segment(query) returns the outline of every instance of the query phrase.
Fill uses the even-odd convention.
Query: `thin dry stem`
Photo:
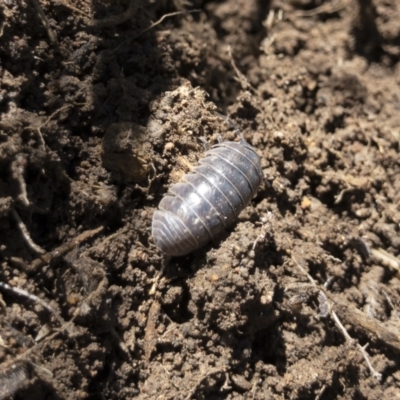
[[[65,321],[57,311],[53,308],[46,302],[35,295],[32,294],[22,289],[15,287],[13,287],[5,283],[0,281],[0,289],[5,290],[14,294],[20,296],[24,297],[31,301],[36,303],[39,304],[53,315],[61,325],[65,325]]]
[[[105,228],[101,226],[92,230],[85,231],[70,241],[58,247],[54,250],[41,256],[33,261],[31,264],[27,266],[27,272],[34,272],[41,266],[49,263],[55,259],[60,257],[71,251],[74,247],[78,246],[83,242],[101,232]]]
[[[400,260],[383,249],[381,248],[372,248],[371,251],[372,256],[374,257],[381,262],[383,266],[388,267],[389,267],[395,270],[399,273],[400,271]]]
[[[252,93],[259,94],[256,88],[253,87],[250,83],[247,78],[238,68],[233,58],[232,49],[230,45],[229,45],[227,49],[231,64],[237,76],[237,79],[241,85],[243,90],[250,90],[254,92]]]
[[[317,286],[317,284],[313,278],[308,273],[300,264],[294,256],[292,255],[291,257],[294,262],[295,262],[296,266],[300,269],[303,274],[307,276],[308,279],[313,286]]]
[[[332,4],[326,3],[322,4],[322,5],[310,10],[300,10],[296,12],[296,16],[303,17],[310,17],[315,16],[322,13],[331,14],[335,13],[342,10],[343,9],[348,5],[348,1],[343,0],[338,2],[338,4]]]
[[[25,241],[32,251],[39,254],[44,254],[47,252],[35,243],[33,241],[30,235],[26,226],[15,209],[11,209],[11,212],[17,223],[17,225],[20,230],[23,237]]]
[[[320,400],[326,389],[326,385],[323,385],[321,389],[315,398],[315,400]]]
[[[39,140],[43,149],[45,148],[45,143],[41,129],[45,127],[51,120],[51,119],[62,111],[71,107],[73,106],[70,104],[68,104],[61,107],[55,111],[48,117],[44,123],[39,126],[34,128],[33,127],[31,128],[36,130],[38,134]],[[29,127],[25,128],[28,129]]]
[[[363,355],[364,358],[366,362],[373,377],[380,381],[382,380],[382,374],[376,371],[373,367],[369,359],[369,356],[366,350],[369,344],[367,343],[364,347],[357,343],[357,346]]]
[[[83,11],[78,8],[77,8],[72,5],[66,0],[59,0],[63,5],[71,10],[76,12],[80,14],[86,18],[88,19],[91,17]]]
[[[27,163],[26,156],[22,154],[18,154],[15,159],[11,164],[11,171],[13,178],[17,180],[19,186],[20,192],[18,196],[18,199],[23,206],[29,207],[30,203],[28,199],[25,178],[24,180],[25,167]]]
[[[339,319],[335,311],[332,311],[331,314],[337,326],[342,333],[346,340],[347,341],[352,344],[354,343],[354,341],[348,333],[347,331]]]
[[[41,21],[47,32],[47,34],[49,38],[52,43],[58,46],[58,42],[57,37],[53,30],[51,28],[47,18],[42,9],[38,1],[39,0],[32,0],[33,5],[36,10]]]
[[[135,38],[139,37],[140,36],[146,32],[152,29],[163,22],[166,18],[169,18],[177,15],[194,13],[201,12],[201,10],[197,9],[195,10],[191,10],[179,11],[165,14],[157,21],[152,24],[148,27],[141,31]]]
[[[330,310],[331,315],[339,330],[341,331],[347,342],[354,345],[355,344],[362,354],[373,377],[380,381],[382,377],[372,366],[369,359],[368,355],[364,348],[354,339],[350,336],[343,324],[341,322],[332,305],[328,302],[327,295],[330,299],[332,298],[328,296],[324,287],[317,284],[314,279],[310,276],[300,264],[292,254],[291,257],[294,262],[296,266],[305,274],[313,286],[320,288],[319,296],[323,298],[322,302],[325,303],[323,307],[324,311],[327,309]],[[334,302],[335,306],[339,303]]]

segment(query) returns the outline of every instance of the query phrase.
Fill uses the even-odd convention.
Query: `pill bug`
[[[257,192],[263,178],[259,157],[254,148],[242,139],[238,142],[225,141],[212,146],[191,173],[185,174],[181,181],[173,185],[162,199],[153,217],[152,232],[155,244],[168,256],[183,256],[201,247],[214,238],[224,229],[230,226],[240,213],[250,202]]]

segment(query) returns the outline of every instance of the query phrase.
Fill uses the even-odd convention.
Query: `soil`
[[[172,1],[4,0],[0,7],[0,263],[0,280],[23,293],[0,284],[0,399],[398,399],[400,391],[400,99],[400,2],[381,0],[282,0]],[[235,129],[215,112],[226,115],[239,126],[246,140],[258,150],[266,182],[232,228],[222,233],[218,240],[184,257],[170,259],[162,278],[157,275],[165,260],[151,239],[151,217],[164,193],[204,155],[203,137],[210,143],[236,139]],[[348,339],[335,321],[336,315],[353,340]],[[367,347],[369,367],[358,344]]]

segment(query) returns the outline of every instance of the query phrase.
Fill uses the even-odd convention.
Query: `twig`
[[[197,9],[193,10],[191,10],[179,11],[165,14],[157,21],[152,24],[148,27],[143,30],[136,36],[135,35],[135,39],[137,38],[146,32],[152,29],[156,26],[160,24],[167,18],[172,17],[177,15],[194,13],[201,12],[201,10]]]
[[[388,304],[392,310],[396,310],[396,308],[391,298],[387,292],[386,291],[381,289],[381,291],[386,300]],[[1,302],[1,298],[0,300]]]
[[[4,311],[5,311],[7,306],[3,299],[2,295],[0,293],[0,306],[3,310]]]
[[[83,11],[78,8],[77,8],[70,4],[69,3],[67,0],[60,0],[63,5],[68,8],[80,14],[88,19],[91,17]]]
[[[5,283],[0,281],[0,289],[5,290],[12,293],[16,295],[22,296],[26,298],[31,301],[39,304],[53,315],[57,320],[60,324],[61,326],[65,324],[65,321],[58,312],[47,303],[46,302],[35,295],[31,294],[28,292],[22,289],[15,287],[13,287]]]
[[[300,10],[296,12],[295,13],[296,16],[303,17],[311,17],[322,13],[331,14],[335,13],[343,9],[347,6],[347,2],[345,1],[340,1],[339,4],[335,5],[330,4],[326,3],[322,4],[322,5],[310,10]]]
[[[335,198],[334,204],[336,205],[340,204],[343,199],[345,194],[350,193],[355,190],[357,189],[353,187],[348,187],[348,188],[341,190],[341,191]]]
[[[348,333],[347,331],[340,321],[335,311],[332,311],[331,314],[335,322],[339,329],[342,333],[346,340],[347,341],[352,344],[354,343],[354,341]]]
[[[52,118],[62,111],[66,110],[68,108],[73,107],[73,104],[67,104],[54,111],[41,125],[37,126],[31,126],[29,125],[24,128],[23,131],[28,130],[36,131],[38,135],[40,144],[41,145],[44,150],[46,146],[46,142],[44,140],[43,135],[41,129],[45,127],[51,120]]]
[[[29,269],[28,265],[22,258],[13,256],[15,257],[10,257],[9,261],[13,264],[17,265],[20,269],[24,270],[28,270]]]
[[[36,128],[37,131],[43,148],[45,147],[45,142],[42,134],[41,129],[47,125],[53,117],[62,111],[68,108],[72,107],[71,103],[61,107],[51,114],[43,124]]]
[[[62,111],[73,106],[72,104],[68,104],[61,107],[55,111],[47,118],[45,122],[38,126],[32,126],[30,125],[25,127],[23,130],[27,130],[31,129],[37,132],[39,139],[41,145],[44,150],[45,148],[45,143],[41,129],[45,127],[50,121],[53,117]]]
[[[274,9],[270,9],[268,13],[267,17],[262,23],[268,32],[270,32],[274,24],[275,16],[275,11]]]
[[[122,236],[129,230],[129,226],[126,225],[120,229],[110,235],[105,237],[100,243],[98,243],[94,246],[89,248],[82,253],[82,255],[89,256],[100,249],[104,249],[108,244],[110,242],[115,238],[119,236],[121,237]]]
[[[222,392],[228,390],[230,390],[231,389],[230,382],[229,374],[226,371],[225,373],[225,381],[223,385],[221,386],[220,391]]]
[[[322,396],[325,391],[327,386],[325,385],[323,385],[316,397],[315,400],[320,400]]]
[[[46,251],[36,244],[35,244],[31,238],[26,226],[23,222],[16,210],[12,207],[11,212],[13,216],[17,222],[18,227],[20,230],[22,235],[30,249],[39,254],[44,254],[47,252]]]
[[[389,330],[380,322],[374,319],[370,318],[361,311],[354,307],[350,306],[339,298],[339,296],[335,296],[329,292],[325,292],[330,300],[332,306],[334,306],[335,310],[341,319],[358,328],[368,335],[377,338],[382,341],[387,345],[400,352],[400,336],[398,332]]]
[[[253,385],[251,391],[252,395],[251,399],[254,400],[255,398],[255,397],[257,390],[257,381],[259,380],[259,375],[258,373],[255,377],[254,375],[253,381]],[[258,379],[254,379],[254,378],[258,378]]]
[[[63,325],[55,332],[45,338],[42,342],[38,342],[32,347],[31,347],[21,354],[16,357],[15,362],[22,362],[35,368],[35,370],[37,369],[46,373],[50,377],[54,376],[49,370],[43,367],[39,366],[35,364],[31,361],[31,354],[40,349],[42,355],[44,349],[47,344],[61,333],[68,332],[70,335],[74,333],[71,328],[73,324],[79,313],[75,313],[72,319]],[[0,375],[2,370],[0,367]],[[0,394],[1,392],[1,385],[0,386]],[[2,400],[1,396],[0,400]],[[0,382],[1,383],[1,378]]]
[[[366,348],[367,348],[369,344],[368,343],[364,346],[362,346],[358,343],[357,342],[357,346],[363,355],[364,358],[368,366],[373,377],[380,381],[382,380],[382,374],[378,372],[375,370],[370,362],[368,353],[366,352]]]
[[[82,233],[70,241],[58,247],[54,250],[41,256],[33,261],[30,265],[27,266],[27,272],[34,272],[41,266],[49,263],[55,259],[67,253],[72,250],[75,246],[79,246],[83,242],[102,231],[105,228],[101,226],[95,229],[86,231]]]
[[[147,362],[150,360],[152,353],[155,348],[158,338],[157,328],[157,324],[160,312],[161,307],[158,299],[154,298],[152,301],[148,314],[145,328],[144,341],[144,357]]]
[[[0,27],[0,38],[2,37],[4,32],[4,28],[6,24],[6,19],[4,19],[0,24],[1,24]]]
[[[327,289],[329,288],[334,280],[334,277],[330,277],[325,281],[324,286],[324,288]]]
[[[376,371],[373,367],[369,359],[369,356],[366,350],[369,344],[368,343],[364,346],[362,346],[350,336],[345,328],[341,323],[335,312],[333,310],[332,315],[333,317],[335,322],[339,328],[342,332],[346,339],[350,344],[355,344],[362,354],[373,377],[380,381],[382,380],[382,374]]]
[[[383,376],[375,370],[372,366],[369,360],[368,355],[364,348],[354,339],[350,336],[346,329],[341,322],[336,312],[335,311],[341,312],[344,308],[339,307],[339,304],[337,300],[333,300],[331,295],[329,295],[324,287],[318,285],[314,280],[305,270],[296,259],[292,254],[291,256],[292,260],[294,261],[296,265],[307,277],[310,281],[312,285],[320,289],[320,297],[323,292],[324,296],[322,296],[323,300],[327,304],[323,307],[324,311],[328,308],[337,326],[344,336],[346,341],[351,344],[355,344],[362,354],[367,363],[369,369],[373,377],[380,381]],[[345,320],[349,323],[354,325],[354,321],[357,319],[353,317],[363,313],[359,310],[350,308],[347,304],[345,308],[348,312],[343,314],[346,316]],[[389,337],[393,339],[394,334],[384,328],[380,326],[380,332],[383,328],[385,332],[385,337]],[[327,301],[326,297],[333,301],[336,306],[335,310],[333,308],[331,304]],[[369,325],[379,325],[376,321],[372,320]],[[349,310],[351,310],[351,318],[349,318]],[[400,345],[399,337],[397,339]],[[367,318],[365,315],[364,318]],[[365,323],[365,319],[363,320]],[[376,330],[374,333],[376,334]]]
[[[199,12],[202,10],[191,10],[187,11],[180,11],[169,13],[164,15],[157,21],[137,34],[127,40],[127,41],[123,42],[119,45],[113,50],[112,49],[112,53],[116,53],[124,44],[127,44],[136,39],[142,35],[146,32],[152,29],[164,21],[164,19],[178,15],[192,13]]]
[[[37,12],[41,21],[47,32],[47,34],[49,38],[52,43],[58,46],[58,42],[57,37],[51,28],[46,16],[43,11],[38,1],[39,0],[32,0],[33,5]]]
[[[21,204],[26,207],[29,207],[30,203],[28,199],[26,187],[26,183],[24,177],[25,168],[27,164],[27,160],[26,156],[22,154],[18,154],[15,159],[11,164],[11,170],[12,176],[18,183],[20,192],[17,197]]]
[[[300,264],[294,256],[292,255],[291,257],[293,261],[294,261],[296,265],[301,271],[304,275],[306,275],[308,279],[313,286],[317,286],[317,284],[314,280]]]
[[[395,270],[396,270],[398,274],[400,271],[400,260],[383,249],[381,248],[372,248],[371,251],[372,256],[374,257],[381,262],[383,266],[388,267],[389,267]]]
[[[255,94],[258,94],[258,90],[252,86],[246,77],[238,68],[233,58],[231,45],[230,47],[230,44],[227,49],[230,60],[232,67],[234,70],[241,85],[243,90],[247,90],[251,89]]]

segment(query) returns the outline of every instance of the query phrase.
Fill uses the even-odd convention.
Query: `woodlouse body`
[[[232,224],[239,214],[250,202],[257,192],[263,178],[261,169],[260,160],[254,148],[243,140],[239,142],[226,141],[213,146],[199,162],[192,172],[185,175],[181,182],[174,184],[160,202],[158,210],[153,214],[152,233],[156,245],[166,254],[172,256],[181,256],[201,247],[214,238],[225,228]]]

